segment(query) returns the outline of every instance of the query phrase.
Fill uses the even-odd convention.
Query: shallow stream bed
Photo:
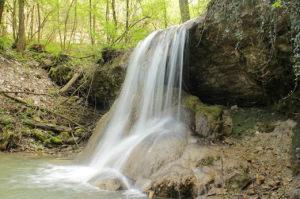
[[[148,197],[140,194],[136,191],[114,192],[103,191],[89,184],[87,180],[97,172],[89,167],[80,166],[69,160],[65,160],[52,157],[44,157],[27,154],[12,154],[0,153],[0,198],[3,199],[87,199],[85,198],[94,199],[124,199],[128,198],[143,199],[147,199]]]

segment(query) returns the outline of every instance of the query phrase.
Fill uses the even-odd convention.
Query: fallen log
[[[38,128],[51,131],[56,132],[71,132],[72,130],[73,129],[65,126],[61,126],[48,123],[39,122],[33,121],[35,122],[27,122],[29,121],[25,122],[25,124],[31,126],[35,128]]]
[[[61,88],[59,92],[62,94],[66,93],[73,84],[77,81],[80,76],[81,72],[77,73],[75,73],[69,82],[62,88]]]

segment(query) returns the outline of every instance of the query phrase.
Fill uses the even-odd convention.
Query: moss
[[[195,110],[197,106],[201,104],[201,102],[199,98],[195,96],[189,95],[191,96],[189,96],[184,100],[183,105],[184,108],[189,108],[193,110]]]
[[[73,74],[73,70],[69,66],[65,65],[56,65],[58,66],[52,67],[49,71],[49,77],[59,85],[61,85],[60,86],[65,84],[72,78]]]
[[[223,107],[218,105],[214,105],[210,106],[203,104],[196,106],[196,115],[200,114],[204,114],[210,123],[211,122],[215,122],[220,119],[220,117],[223,111]]]
[[[83,129],[77,129],[74,133],[75,136],[78,137],[82,137],[84,132],[86,131]]]
[[[43,143],[46,139],[46,135],[42,132],[36,129],[35,128],[32,132],[32,133],[36,139],[42,141]]]
[[[58,138],[65,141],[66,140],[70,137],[69,133],[67,132],[62,132],[58,135],[60,136],[57,136]]]
[[[190,95],[192,96],[189,96],[184,100],[183,105],[184,108],[188,108],[194,111],[196,115],[203,114],[204,114],[209,121],[210,122],[215,122],[215,120],[219,120],[217,119],[221,116],[223,109],[223,107],[218,105],[211,105],[213,106],[203,104],[198,97],[194,96]]]
[[[58,139],[60,138],[55,137],[51,137],[51,138],[46,140],[45,143],[47,145],[51,144],[50,145],[52,144],[55,145],[59,145],[63,144],[62,140]]]
[[[46,131],[46,133],[52,136],[56,136],[56,134],[54,132],[50,131]]]

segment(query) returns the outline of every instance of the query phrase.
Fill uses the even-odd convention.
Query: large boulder
[[[275,9],[271,7],[272,3],[268,0],[258,1],[214,0],[209,4],[207,13],[199,17],[200,22],[190,31],[189,44],[189,84],[193,94],[197,96],[204,102],[232,105],[247,106],[273,104],[293,90],[295,83],[295,75],[293,66],[295,62],[293,51],[293,44],[290,38],[293,38],[291,27],[291,19],[290,12],[286,12],[283,7]]]

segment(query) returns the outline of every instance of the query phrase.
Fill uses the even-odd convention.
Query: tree
[[[25,22],[24,5],[24,0],[19,0],[19,28],[17,44],[17,51],[22,53],[26,48],[26,44],[25,31]]]
[[[0,25],[2,21],[3,12],[5,3],[5,0],[0,0]]]
[[[180,11],[181,15],[181,19],[182,23],[186,22],[186,21],[190,20],[190,16],[189,9],[188,0],[179,0]]]
[[[94,45],[95,41],[93,28],[93,24],[92,9],[92,0],[89,0],[89,10],[90,8],[89,13],[89,20],[90,30],[90,34],[91,44]]]

